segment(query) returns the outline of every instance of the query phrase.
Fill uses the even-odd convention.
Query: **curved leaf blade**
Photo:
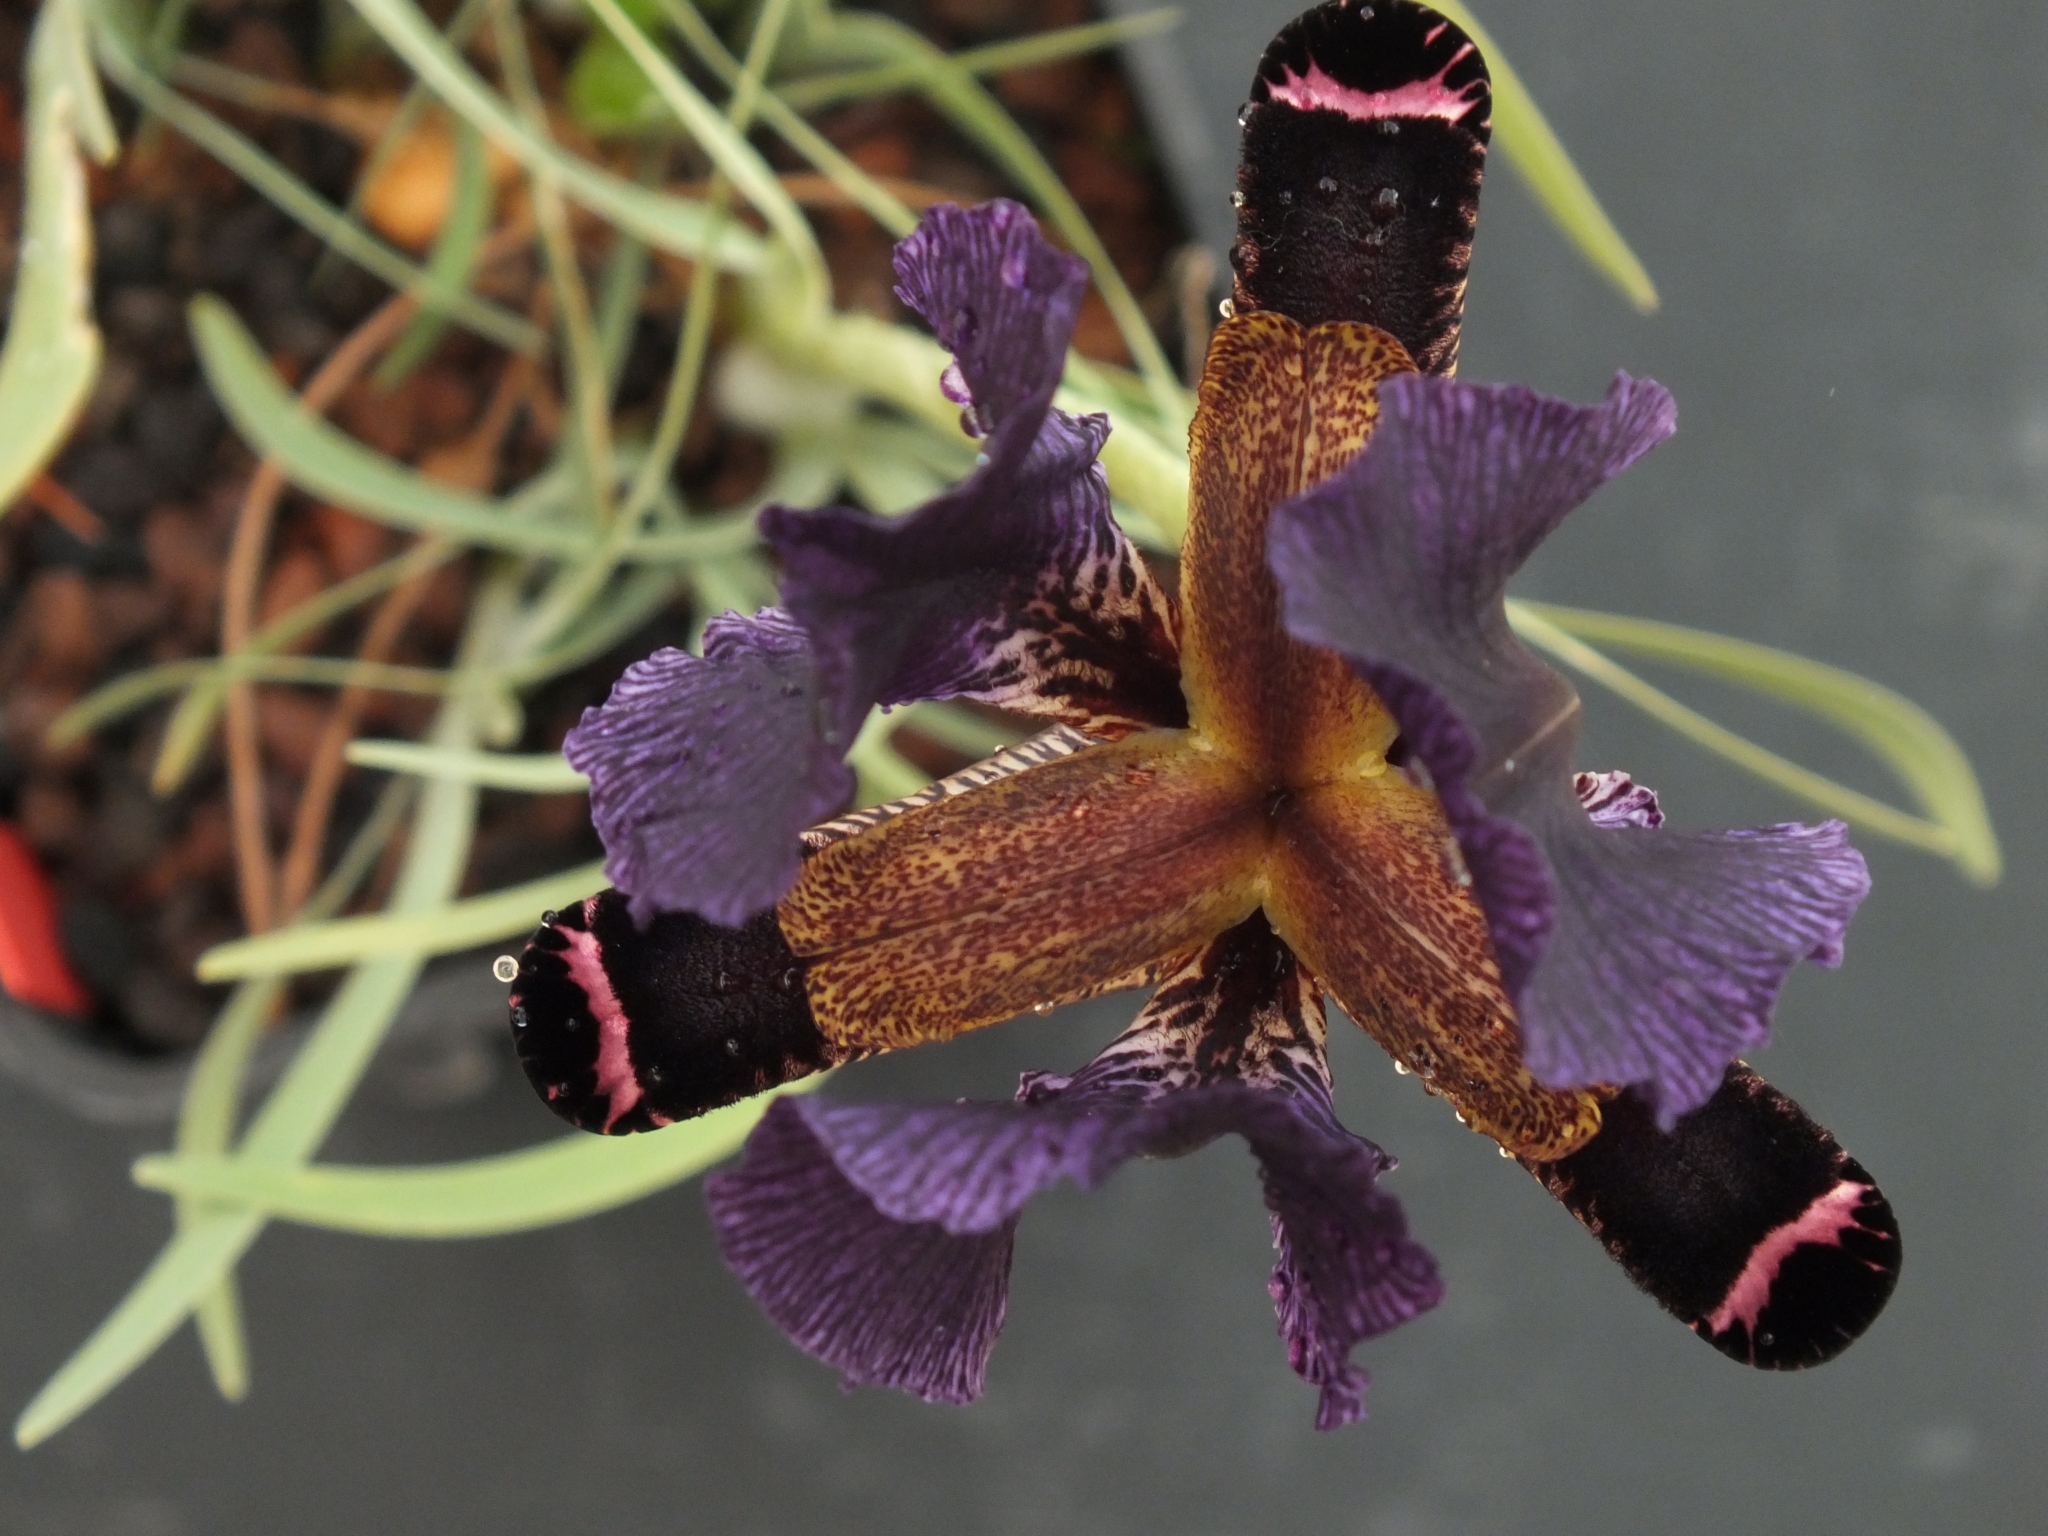
[[[1594,611],[1510,600],[1509,619],[1525,640],[1607,686],[1672,729],[1762,778],[1853,824],[1947,858],[1974,884],[1990,886],[2002,876],[2002,856],[1978,780],[1963,750],[1933,717],[1902,695],[1851,672],[1766,646],[1675,625]],[[1778,700],[1836,726],[1878,757],[1905,785],[1922,814],[1908,814],[1793,763],[1702,716],[1593,649],[1591,641],[1710,676]]]
[[[141,1185],[278,1219],[365,1235],[399,1238],[453,1239],[510,1233],[579,1219],[640,1199],[694,1176],[736,1151],[775,1095],[771,1093],[656,1131],[625,1137],[574,1135],[508,1154],[430,1167],[267,1166],[236,1158],[152,1156],[137,1161],[134,1177]],[[784,1091],[808,1091],[822,1079],[812,1079]]]
[[[200,980],[210,982],[328,969],[385,956],[428,957],[525,934],[538,925],[542,912],[591,896],[606,886],[602,860],[481,896],[435,906],[302,924],[218,945],[201,956],[195,969]]]
[[[237,429],[259,454],[274,459],[294,483],[365,517],[413,531],[438,534],[464,543],[528,554],[573,554],[587,550],[591,538],[575,529],[516,520],[502,502],[444,486],[370,449],[305,408],[284,385],[233,311],[217,298],[204,294],[191,301],[189,325],[208,383]]]
[[[1467,33],[1485,56],[1493,86],[1493,143],[1526,179],[1538,202],[1574,246],[1641,313],[1655,312],[1661,302],[1649,274],[1608,216],[1508,59],[1460,0],[1430,0],[1435,6]]]
[[[87,400],[99,370],[102,342],[92,314],[92,231],[81,148],[107,160],[118,147],[89,57],[81,0],[47,0],[30,40],[23,168],[26,190],[16,277],[4,350],[0,357],[0,514],[56,453]]]

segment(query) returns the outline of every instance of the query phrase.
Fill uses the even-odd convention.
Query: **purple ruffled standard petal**
[[[1399,1203],[1376,1187],[1391,1159],[1338,1126],[1330,1109],[1315,990],[1257,919],[1226,936],[1162,988],[1136,1025],[1079,1074],[1027,1076],[1018,1104],[852,1105],[785,1099],[772,1106],[737,1170],[711,1180],[706,1189],[723,1252],[752,1294],[797,1343],[860,1382],[895,1386],[938,1401],[966,1401],[978,1394],[1004,1310],[1011,1240],[1025,1203],[1062,1178],[1093,1189],[1130,1157],[1183,1155],[1230,1131],[1244,1136],[1260,1161],[1281,1255],[1271,1286],[1294,1368],[1321,1391],[1318,1425],[1328,1429],[1362,1414],[1365,1374],[1348,1361],[1352,1345],[1432,1307],[1442,1294],[1433,1259],[1409,1239]]]
[[[1580,704],[1569,684],[1514,638],[1502,607],[1506,580],[1570,510],[1674,429],[1675,407],[1660,386],[1621,375],[1601,405],[1582,408],[1524,391],[1410,376],[1384,384],[1376,436],[1352,466],[1276,513],[1269,548],[1293,633],[1351,656],[1397,716],[1415,758],[1427,769],[1460,843],[1520,1017],[1528,1066],[1546,1085],[1641,1084],[1666,1126],[1713,1094],[1729,1061],[1767,1037],[1770,1011],[1787,972],[1803,958],[1829,963],[1869,882],[1839,823],[1720,833],[1653,832],[1640,805],[1593,817],[1575,790],[1571,764],[1580,729]]]
[[[926,320],[955,361],[944,382],[948,397],[969,409],[968,430],[980,437],[1014,417],[1043,413],[1063,372],[1065,355],[1088,279],[1087,263],[1044,242],[1030,213],[1016,202],[999,199],[970,210],[946,203],[929,209],[914,232],[898,244],[894,256],[898,297]]]
[[[1185,722],[1172,603],[1111,517],[1106,483],[1095,457],[1109,429],[1103,417],[1072,417],[1049,408],[1087,277],[1085,264],[1046,245],[1025,210],[998,201],[972,210],[938,207],[898,250],[899,290],[958,355],[945,387],[969,395],[968,419],[986,438],[981,464],[964,482],[907,515],[889,519],[845,507],[806,512],[773,506],[762,515],[762,531],[782,563],[784,603],[817,643],[833,724],[851,733],[872,705],[961,696],[1043,715],[1088,731]]]
[[[657,911],[692,911],[729,928],[775,904],[795,880],[801,859],[800,833],[847,804],[855,784],[841,757],[846,743],[821,724],[818,667],[808,636],[784,614],[770,608],[749,619],[729,614],[707,623],[702,657],[667,648],[628,668],[603,706],[588,710],[563,743],[567,760],[591,779],[592,818],[607,851],[606,875],[630,897],[634,918],[643,923]]]

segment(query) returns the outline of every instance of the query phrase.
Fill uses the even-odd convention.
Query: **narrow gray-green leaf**
[[[1605,613],[1511,601],[1508,616],[1523,638],[1609,688],[1685,737],[1849,823],[1950,859],[1971,882],[1989,886],[2001,876],[2001,855],[1976,776],[1960,747],[1931,716],[1903,696],[1856,674],[1769,647],[1684,627]],[[1925,814],[1914,816],[1813,772],[1705,718],[1592,648],[1591,640],[1758,691],[1831,723],[1863,744],[1898,776]]]
[[[346,758],[352,765],[426,777],[447,778],[475,784],[479,787],[542,794],[555,794],[587,790],[588,779],[568,764],[559,753],[516,754],[436,748],[399,740],[356,740],[346,747]]]
[[[190,303],[190,326],[199,358],[214,393],[239,431],[260,454],[275,459],[293,483],[373,520],[466,543],[524,553],[571,554],[589,548],[590,536],[575,529],[512,519],[503,503],[440,484],[371,449],[306,409],[271,368],[254,339],[227,305],[207,294]]]
[[[494,199],[484,139],[472,125],[458,118],[455,129],[456,173],[450,204],[427,260],[426,271],[431,280],[459,289],[466,285],[488,234]],[[379,364],[373,378],[381,388],[394,388],[434,349],[448,328],[445,318],[428,310],[414,315]]]
[[[21,1449],[33,1447],[75,1419],[151,1355],[184,1320],[198,1300],[216,1289],[262,1226],[261,1217],[237,1213],[208,1216],[179,1231],[107,1319],[33,1397],[17,1421],[14,1436]]]
[[[144,1157],[135,1166],[136,1182],[188,1198],[259,1212],[264,1216],[355,1233],[396,1238],[465,1238],[513,1232],[574,1220],[630,1203],[696,1175],[736,1151],[775,1095],[769,1094],[669,1127],[628,1137],[572,1136],[512,1153],[439,1166],[386,1168],[336,1166],[276,1167],[230,1158]],[[785,1091],[808,1091],[822,1079],[812,1079]]]
[[[28,96],[23,123],[25,200],[14,290],[4,352],[0,352],[0,515],[53,457],[93,389],[103,348],[92,314],[92,231],[81,151],[107,160],[118,147],[87,48],[84,0],[45,0],[31,36],[27,60]]]
[[[432,908],[365,915],[291,927],[218,945],[200,956],[195,973],[206,983],[326,969],[388,955],[427,956],[457,951],[523,934],[537,926],[542,912],[578,901],[603,889],[606,883],[601,860],[541,879]]]
[[[1493,143],[1527,180],[1540,205],[1583,256],[1616,286],[1634,307],[1646,313],[1658,309],[1659,297],[1646,269],[1612,223],[1504,53],[1460,0],[1432,0],[1436,7],[1468,33],[1484,55],[1493,81]]]
[[[529,170],[557,177],[564,195],[656,247],[689,257],[707,255],[725,271],[759,271],[766,258],[766,246],[751,230],[731,220],[710,220],[702,203],[656,192],[564,151],[532,132],[455,50],[427,16],[408,0],[349,0],[359,14],[443,101]]]

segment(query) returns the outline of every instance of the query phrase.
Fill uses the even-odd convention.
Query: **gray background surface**
[[[1977,758],[2011,866],[1996,893],[1970,891],[1942,865],[1864,839],[1876,879],[1840,972],[1796,977],[1762,1068],[1835,1130],[1887,1187],[1904,1225],[1906,1272],[1891,1310],[1845,1359],[1806,1376],[1752,1374],[1719,1357],[1640,1298],[1564,1212],[1348,1029],[1335,1039],[1341,1110],[1404,1159],[1393,1185],[1446,1268],[1451,1296],[1435,1315],[1369,1347],[1372,1420],[1329,1437],[1312,1432],[1313,1395],[1286,1370],[1263,1287],[1270,1254],[1250,1161],[1234,1141],[1177,1163],[1129,1168],[1099,1195],[1054,1194],[1023,1225],[1010,1324],[983,1404],[964,1413],[840,1387],[771,1331],[720,1268],[693,1189],[562,1231],[466,1245],[396,1245],[273,1228],[244,1267],[257,1379],[244,1407],[214,1401],[190,1336],[178,1339],[87,1420],[29,1458],[0,1450],[0,1532],[103,1533],[615,1530],[1512,1533],[2018,1532],[2042,1529],[2048,1041],[2040,1027],[2048,583],[2047,11],[2036,4],[1813,0],[1657,7],[1609,0],[1485,0],[1482,13],[1662,287],[1663,314],[1634,317],[1557,239],[1511,174],[1496,173],[1482,212],[1464,371],[1589,400],[1622,365],[1673,388],[1681,432],[1569,523],[1521,583],[1526,594],[1713,626],[1854,666],[1932,705]],[[86,1130],[23,1092],[0,1092],[0,1400],[18,1406],[119,1296],[167,1233],[165,1203],[128,1185],[125,1165],[158,1137]],[[1005,1093],[1020,1066],[1072,1067],[1130,1011],[1118,1004],[856,1069],[843,1091],[932,1096]],[[1588,765],[1632,768],[1684,825],[1778,820],[1797,810],[1596,698]],[[475,1106],[426,1114],[370,1102],[350,1114],[327,1153],[351,1160],[444,1159],[527,1142],[553,1129],[524,1087],[508,1082]],[[1292,6],[1193,4],[1177,57],[1212,142],[1201,216],[1222,212],[1232,118],[1261,43]],[[1868,765],[1795,721],[1694,688],[1688,695],[1875,790]]]

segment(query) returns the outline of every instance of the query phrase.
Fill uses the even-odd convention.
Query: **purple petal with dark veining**
[[[988,1356],[1005,1315],[1014,1220],[971,1235],[950,1233],[934,1223],[903,1223],[883,1213],[853,1185],[835,1163],[802,1111],[812,1106],[788,1097],[777,1100],[750,1136],[739,1168],[707,1180],[706,1193],[724,1257],[776,1324],[799,1346],[842,1371],[849,1383],[891,1386],[930,1400],[965,1403],[981,1395]]]
[[[1318,1424],[1326,1429],[1362,1415],[1365,1374],[1349,1362],[1351,1346],[1429,1308],[1442,1292],[1431,1257],[1408,1238],[1399,1203],[1376,1187],[1391,1159],[1341,1128],[1330,1110],[1320,1026],[1312,988],[1259,919],[1225,936],[1162,989],[1134,1027],[1074,1077],[1028,1076],[1017,1104],[851,1105],[784,1099],[771,1108],[738,1170],[710,1181],[707,1191],[723,1251],[752,1294],[795,1341],[858,1381],[892,1385],[951,1402],[976,1396],[1003,1312],[1009,1244],[1025,1203],[1061,1178],[1094,1189],[1131,1156],[1180,1156],[1230,1131],[1244,1136],[1260,1161],[1281,1255],[1271,1285],[1293,1368],[1322,1390]]]
[[[1291,631],[1351,656],[1396,714],[1415,757],[1426,767],[1464,852],[1510,990],[1517,998],[1528,1064],[1540,1080],[1557,1087],[1609,1082],[1643,1084],[1665,1126],[1713,1094],[1730,1059],[1763,1041],[1782,979],[1801,958],[1832,963],[1868,878],[1840,823],[1700,834],[1596,824],[1572,787],[1581,710],[1570,685],[1513,637],[1502,606],[1506,580],[1573,507],[1672,431],[1676,410],[1661,387],[1621,375],[1601,405],[1582,408],[1520,390],[1408,376],[1381,386],[1381,419],[1369,447],[1344,471],[1275,513],[1270,550]]]
[[[935,208],[897,254],[901,292],[957,354],[947,392],[971,391],[968,418],[986,436],[981,463],[965,481],[906,516],[885,518],[851,508],[766,510],[760,526],[782,563],[784,603],[817,641],[833,724],[850,733],[873,705],[962,696],[1048,716],[1081,728],[1185,722],[1171,604],[1111,517],[1106,482],[1096,459],[1108,422],[1049,409],[1086,281],[1086,265],[1047,246],[1024,209],[1001,201],[975,209]]]
[[[732,927],[779,900],[796,878],[801,856],[800,832],[847,804],[854,779],[840,758],[845,744],[819,727],[820,691],[815,657],[805,632],[772,608],[747,619],[729,613],[706,624],[703,657],[667,648],[628,668],[603,706],[588,710],[563,743],[568,762],[591,778],[592,818],[607,851],[606,875],[630,897],[635,919],[643,923],[656,911],[692,911]]]
[[[1044,242],[1030,213],[1014,201],[998,199],[971,209],[943,203],[928,210],[916,230],[895,247],[896,295],[925,319],[956,363],[949,371],[948,396],[971,410],[984,433],[1016,416],[1042,414],[1063,372],[1066,352],[1088,279],[1087,263]]]

